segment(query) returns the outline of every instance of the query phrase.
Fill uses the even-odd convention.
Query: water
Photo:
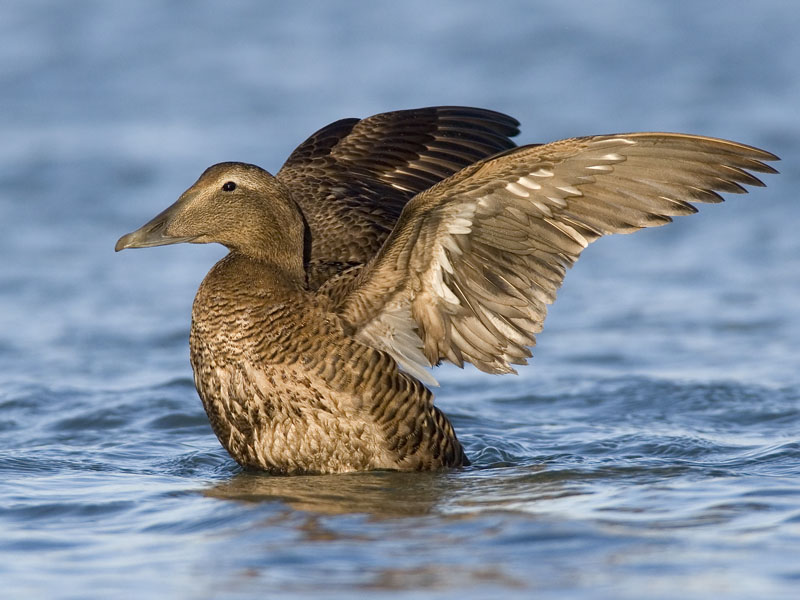
[[[479,2],[333,3],[5,2],[0,27],[0,421],[0,578],[3,598],[489,597],[550,598],[795,598],[800,590],[800,316],[800,254],[798,188],[800,13],[791,3],[507,2],[489,9]],[[680,130],[727,137],[770,149],[784,158],[768,187],[667,227],[595,243],[571,272],[540,336],[533,363],[516,377],[490,377],[471,370],[440,369],[438,402],[451,417],[475,465],[465,470],[432,474],[367,473],[343,476],[278,478],[242,472],[217,444],[193,389],[187,347],[190,304],[199,281],[223,250],[193,245],[113,254],[114,241],[164,208],[210,164],[222,160],[252,161],[274,170],[304,136],[333,119],[445,102],[478,105],[508,112],[523,121],[522,143],[617,130]]]

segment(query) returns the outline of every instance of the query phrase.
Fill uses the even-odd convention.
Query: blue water
[[[5,1],[0,22],[0,592],[2,598],[488,598],[795,598],[800,596],[800,255],[800,111],[800,9],[790,2],[531,2],[275,3],[27,1]],[[768,186],[663,228],[599,241],[568,275],[529,365],[516,377],[491,377],[472,370],[439,369],[438,403],[451,417],[475,465],[465,470],[432,474],[367,473],[342,476],[280,478],[241,472],[214,438],[193,387],[187,349],[190,304],[201,278],[224,250],[215,247],[179,246],[113,254],[114,241],[171,203],[209,164],[240,159],[274,170],[310,132],[337,118],[432,104],[478,105],[510,113],[523,123],[522,143],[630,130],[678,130],[730,138],[769,149],[784,158]]]

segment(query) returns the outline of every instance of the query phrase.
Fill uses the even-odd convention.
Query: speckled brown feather
[[[231,252],[206,275],[193,304],[190,346],[196,386],[217,437],[234,459],[244,466],[279,473],[330,473],[372,469],[422,470],[469,464],[449,420],[433,405],[433,396],[420,380],[430,381],[426,366],[442,360],[471,363],[488,372],[507,372],[525,361],[566,270],[590,242],[603,235],[663,224],[673,216],[695,212],[692,202],[719,202],[717,191],[744,192],[743,185],[762,185],[750,172],[775,172],[763,162],[777,158],[767,152],[732,142],[679,134],[641,133],[588,137],[514,149],[486,158],[492,149],[510,144],[514,120],[478,109],[440,108],[338,122],[322,130],[297,149],[277,178],[252,164],[224,163],[211,167],[172,206],[117,242],[117,249],[183,242],[224,244]]]
[[[399,371],[393,358],[346,336],[326,297],[314,294],[288,282],[292,277],[260,262],[232,252],[212,269],[199,289],[193,308],[190,353],[196,384],[213,429],[223,446],[242,466],[278,473],[329,473],[375,469],[427,470],[469,464],[449,422],[433,405],[433,394],[415,379]]]
[[[364,264],[375,254],[391,231],[405,204],[415,195],[472,163],[516,146],[510,138],[518,134],[518,122],[509,116],[492,111],[468,107],[431,107],[383,113],[363,119],[343,119],[320,129],[296,149],[276,175],[277,179],[289,187],[305,218],[308,227],[306,259],[310,287],[316,288],[329,278],[353,266]]]
[[[566,272],[587,245],[603,235],[629,232],[670,222],[672,216],[697,212],[691,202],[722,202],[717,192],[744,193],[743,185],[764,185],[746,170],[774,173],[763,161],[776,160],[775,155],[743,144],[699,136],[667,133],[631,133],[564,140],[545,145],[520,147],[477,163],[417,195],[404,210],[392,234],[376,256],[345,289],[337,289],[338,311],[360,341],[388,351],[410,372],[424,378],[424,368],[446,359],[460,366],[466,361],[489,373],[513,372],[510,364],[525,364],[545,317]]]

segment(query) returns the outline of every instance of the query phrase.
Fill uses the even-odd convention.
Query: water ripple
[[[348,598],[597,598],[632,599],[795,598],[800,577],[799,322],[800,252],[798,186],[797,66],[800,56],[794,7],[769,0],[722,10],[710,3],[546,2],[466,3],[318,3],[312,12],[300,3],[226,3],[223,19],[218,4],[202,0],[184,4],[13,2],[0,20],[2,91],[0,166],[0,442],[0,573],[4,597],[15,598]],[[238,158],[275,169],[301,138],[333,119],[446,101],[496,107],[523,120],[522,143],[608,131],[666,129],[725,136],[774,150],[785,159],[766,187],[666,227],[598,241],[570,272],[539,338],[534,360],[515,377],[490,377],[471,369],[441,368],[437,402],[451,418],[474,466],[440,473],[369,473],[332,477],[273,477],[241,470],[214,437],[192,383],[187,344],[192,299],[201,279],[225,249],[193,245],[114,255],[116,237],[163,209],[210,163]]]

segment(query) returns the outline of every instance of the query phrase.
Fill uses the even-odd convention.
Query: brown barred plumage
[[[374,469],[427,470],[469,464],[449,420],[434,406],[427,367],[445,359],[461,366],[466,361],[489,373],[512,372],[511,364],[524,364],[566,271],[589,243],[604,235],[664,224],[674,216],[696,212],[692,203],[721,201],[716,191],[745,192],[743,185],[763,185],[749,171],[772,173],[770,153],[733,142],[684,134],[640,133],[585,137],[516,149],[508,136],[516,134],[516,121],[499,113],[462,107],[435,107],[340,121],[320,130],[294,152],[276,177],[253,165],[226,162],[210,167],[176,203],[141,228],[119,239],[116,250],[183,242],[224,244],[231,252],[206,275],[193,305],[190,346],[196,386],[217,438],[242,466],[278,473],[327,473]]]

